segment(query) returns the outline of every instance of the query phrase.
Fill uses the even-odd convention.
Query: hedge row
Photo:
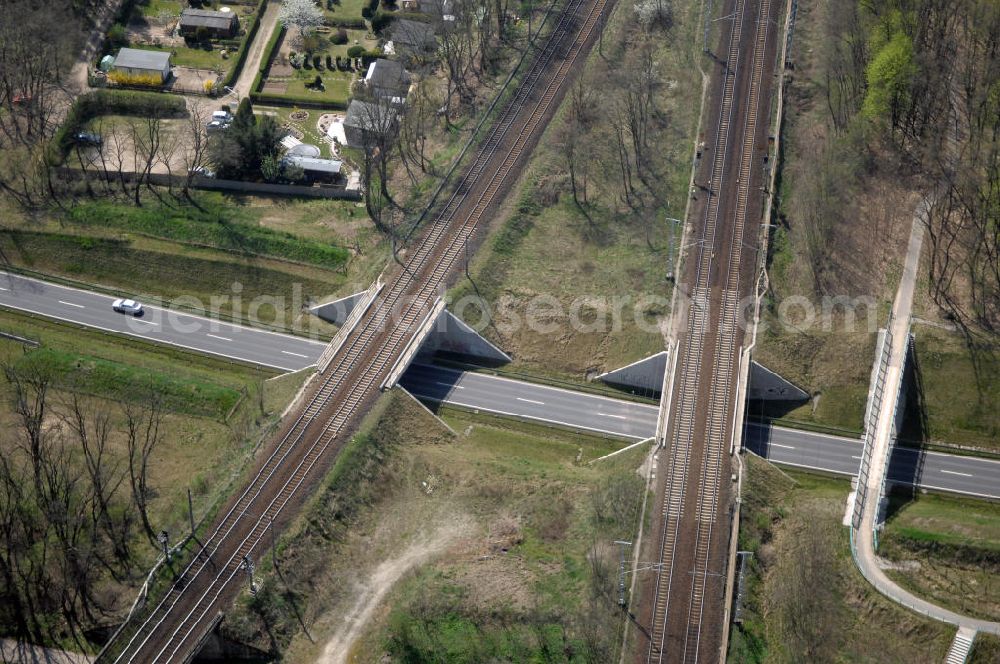
[[[256,101],[255,95],[259,93],[263,80],[266,76],[270,68],[273,59],[276,55],[276,50],[285,32],[285,27],[279,24],[272,34],[265,46],[259,69],[250,88],[250,95],[252,100]]]
[[[53,144],[57,152],[55,156],[56,162],[60,163],[72,146],[74,134],[81,130],[88,121],[98,116],[110,114],[165,118],[182,116],[186,114],[186,103],[183,97],[155,92],[123,90],[98,89],[79,95],[69,109],[66,119],[53,138]]]
[[[331,17],[326,20],[326,24],[335,27],[341,27],[351,29],[363,30],[367,28],[364,19],[360,18],[349,18]]]
[[[290,105],[318,109],[346,110],[348,102],[344,101],[322,100],[318,100],[313,97],[302,97],[290,95],[266,93],[251,93],[251,97],[254,103],[259,103],[281,105]]]
[[[269,0],[260,0],[254,15],[252,22],[238,51],[235,60],[234,66],[230,68],[229,72],[223,82],[223,86],[232,86],[238,77],[245,63],[250,46],[254,39],[259,28],[261,18],[267,7]]]

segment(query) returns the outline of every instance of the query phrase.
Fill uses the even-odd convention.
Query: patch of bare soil
[[[356,585],[357,599],[344,615],[339,626],[325,646],[317,662],[323,664],[346,664],[352,645],[364,629],[387,594],[400,579],[435,556],[444,552],[468,534],[471,527],[471,520],[457,519],[443,525],[427,537],[421,538],[409,544],[399,555],[382,562],[365,578]]]

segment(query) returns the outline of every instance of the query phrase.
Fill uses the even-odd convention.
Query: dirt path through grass
[[[359,637],[383,599],[397,582],[407,573],[443,551],[451,544],[471,530],[471,520],[457,519],[440,527],[429,536],[409,544],[400,555],[381,562],[362,583],[357,584],[358,595],[354,604],[344,616],[340,625],[325,646],[317,664],[346,664],[353,643]]]

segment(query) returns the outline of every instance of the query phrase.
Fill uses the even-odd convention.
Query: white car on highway
[[[112,306],[114,311],[129,314],[135,316],[141,316],[144,310],[140,302],[130,299],[123,299],[119,298],[114,301]]]

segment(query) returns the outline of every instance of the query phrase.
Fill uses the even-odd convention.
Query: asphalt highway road
[[[0,305],[76,324],[144,339],[285,371],[299,370],[315,363],[326,345],[325,341],[318,341],[225,322],[143,303],[145,314],[139,318],[112,311],[113,296],[72,288],[0,271]]]
[[[402,378],[401,384],[416,396],[427,401],[448,403],[466,408],[639,440],[650,438],[655,431],[657,408],[653,406],[493,376],[415,364]],[[928,489],[1000,499],[1000,461],[931,452],[921,453],[910,448],[896,447],[891,456],[888,473],[891,480]],[[849,476],[857,475],[862,447],[858,439],[750,423],[745,434],[745,444],[748,449],[776,463]]]
[[[285,371],[299,370],[314,364],[325,346],[324,342],[237,325],[148,305],[144,317],[135,318],[112,311],[114,297],[0,272],[0,305],[67,322]],[[650,438],[654,434],[657,412],[655,406],[494,376],[416,364],[405,373],[400,383],[417,397],[430,402],[444,402],[456,406],[638,441]],[[851,476],[857,473],[862,446],[857,439],[784,428],[750,424],[746,432],[746,448],[776,463]],[[897,446],[890,460],[889,479],[918,485],[923,488],[1000,499],[1000,461],[931,452],[923,453]]]

